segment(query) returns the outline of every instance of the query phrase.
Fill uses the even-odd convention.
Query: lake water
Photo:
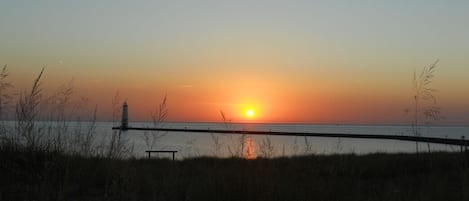
[[[128,147],[133,147],[133,156],[142,157],[146,156],[144,151],[149,149],[158,150],[177,150],[177,159],[199,156],[212,156],[227,157],[235,155],[246,157],[275,156],[287,156],[309,154],[351,153],[362,154],[380,152],[416,152],[416,142],[394,140],[364,139],[309,137],[245,135],[233,134],[200,133],[180,132],[158,132],[129,130],[121,133]],[[209,129],[225,129],[255,131],[307,132],[326,133],[369,134],[404,135],[412,135],[410,126],[400,125],[323,125],[301,124],[229,124],[228,127],[222,123],[165,123],[159,126],[166,128]],[[463,135],[469,140],[469,127],[463,126],[434,126],[421,128],[422,136],[460,139]],[[107,142],[114,131],[110,129],[117,124],[109,122],[97,122],[95,144]],[[436,144],[419,143],[419,151],[459,151],[460,147],[456,146]],[[154,127],[153,123],[141,122],[130,122],[131,127]],[[151,140],[145,140],[145,136],[154,136],[159,136],[150,149]],[[157,157],[170,157],[165,153],[154,156]],[[10,121],[9,125],[15,124]]]
[[[337,138],[281,136],[270,136],[248,135],[205,133],[175,132],[160,132],[154,134],[161,136],[152,149],[159,150],[177,150],[179,158],[183,157],[204,156],[217,156],[226,157],[238,154],[242,151],[242,155],[251,157],[262,156],[286,156],[308,154],[354,153],[359,154],[382,152],[416,152],[416,142],[393,140],[363,139]],[[300,124],[230,124],[228,128],[223,123],[164,123],[161,127],[170,128],[205,129],[226,129],[256,131],[308,132],[329,133],[370,134],[403,135],[412,135],[410,126],[394,125],[322,125]],[[421,127],[422,136],[460,139],[464,135],[468,140],[469,134],[469,127],[454,126]],[[142,156],[147,148],[144,137],[145,132],[130,130],[123,133],[134,148],[134,153],[138,156]],[[457,151],[461,148],[456,146],[436,144],[419,143],[419,151]],[[99,123],[98,130],[107,131],[112,127],[112,123]],[[152,127],[152,123],[144,123],[134,122],[129,125],[136,127]],[[146,135],[152,135],[149,130]]]

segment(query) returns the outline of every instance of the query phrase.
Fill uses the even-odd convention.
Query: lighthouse
[[[122,130],[127,130],[128,128],[128,105],[126,100],[123,105],[122,112],[121,129]]]

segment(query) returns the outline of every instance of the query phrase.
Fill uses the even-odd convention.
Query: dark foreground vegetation
[[[66,155],[54,152],[11,149],[4,146],[0,152],[0,200],[166,200],[311,200],[443,200],[469,200],[469,155],[465,153],[378,154],[360,156],[354,155],[316,155],[299,157],[249,160],[238,158],[221,159],[215,158],[196,158],[177,161],[162,159],[113,159],[101,157],[89,157]]]

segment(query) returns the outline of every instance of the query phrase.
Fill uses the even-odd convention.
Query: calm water
[[[144,151],[150,149],[147,145],[145,135],[156,135],[160,136],[153,146],[153,150],[178,150],[177,158],[200,156],[215,156],[226,157],[242,154],[249,157],[264,156],[286,156],[308,154],[354,153],[361,154],[379,152],[416,152],[415,142],[392,140],[361,139],[308,137],[282,136],[258,136],[243,135],[232,134],[228,135],[224,134],[195,133],[185,132],[160,132],[156,133],[139,131],[124,131],[123,136],[128,146],[133,148],[133,155],[140,157],[145,156]],[[231,124],[229,129],[257,131],[315,132],[328,133],[373,134],[402,135],[412,135],[410,126],[370,125],[319,125],[297,124]],[[457,126],[436,126],[432,127],[422,127],[422,135],[431,137],[454,138],[460,139],[463,135],[469,138],[469,127]],[[221,123],[163,123],[161,127],[170,128],[205,129],[228,129]],[[104,122],[97,122],[97,134],[95,138],[96,144],[108,141],[113,132],[111,128],[116,123]],[[446,145],[419,143],[419,150],[424,151],[433,150],[458,151],[461,147]],[[153,123],[137,122],[131,122],[129,126],[138,127],[153,127]],[[158,157],[169,157],[161,153]],[[69,124],[73,131],[73,123]],[[10,125],[15,124],[10,121]]]
[[[358,139],[307,137],[283,136],[248,136],[234,135],[198,133],[174,132],[158,133],[158,135],[163,135],[157,142],[153,149],[170,150],[178,150],[178,158],[197,156],[214,155],[226,157],[234,154],[243,147],[243,155],[261,156],[267,154],[277,156],[288,155],[298,155],[308,153],[324,154],[339,153],[355,153],[360,154],[378,152],[415,152],[416,147],[415,142],[392,140]],[[351,125],[319,125],[297,124],[232,124],[231,129],[241,130],[303,132],[369,134],[412,135],[410,126],[401,126]],[[422,127],[422,135],[431,137],[454,138],[460,139],[463,135],[469,138],[469,127],[453,126],[437,126],[433,127]],[[129,141],[130,144],[134,145],[134,153],[141,156],[147,148],[145,144],[144,136],[144,131],[125,131],[125,135]],[[223,124],[217,123],[165,123],[162,127],[171,128],[208,129],[226,129]],[[456,146],[423,143],[419,143],[419,149],[427,151],[429,149],[433,151],[439,150],[456,151],[460,148]],[[99,123],[99,130],[110,132],[111,123]],[[148,127],[152,127],[152,123],[134,123],[130,126]],[[216,144],[214,138],[218,138],[219,142]]]

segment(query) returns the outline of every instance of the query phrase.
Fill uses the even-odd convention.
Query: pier
[[[149,131],[177,132],[202,133],[234,134],[257,135],[285,136],[319,137],[338,138],[372,139],[395,140],[408,141],[430,143],[440,144],[455,145],[466,147],[469,145],[469,140],[462,139],[429,137],[415,136],[393,135],[362,134],[354,134],[332,133],[325,133],[303,132],[286,132],[264,131],[257,131],[235,130],[219,130],[203,129],[171,128],[157,128],[135,127],[126,127],[126,130]],[[114,127],[111,129],[121,129],[121,127]]]
[[[466,150],[469,145],[469,140],[464,139],[463,135],[461,139],[449,138],[444,138],[430,137],[416,136],[394,135],[363,134],[330,133],[301,132],[287,132],[265,131],[251,131],[241,130],[201,129],[173,128],[159,128],[137,127],[133,127],[129,126],[128,121],[128,106],[126,101],[123,105],[122,119],[121,126],[116,127],[112,127],[113,130],[125,130],[148,131],[178,132],[200,133],[204,133],[211,134],[209,133],[228,134],[260,135],[281,136],[290,136],[313,137],[338,138],[370,139],[391,140],[396,140],[417,142],[428,143],[440,144],[453,145],[461,146],[461,151]]]

